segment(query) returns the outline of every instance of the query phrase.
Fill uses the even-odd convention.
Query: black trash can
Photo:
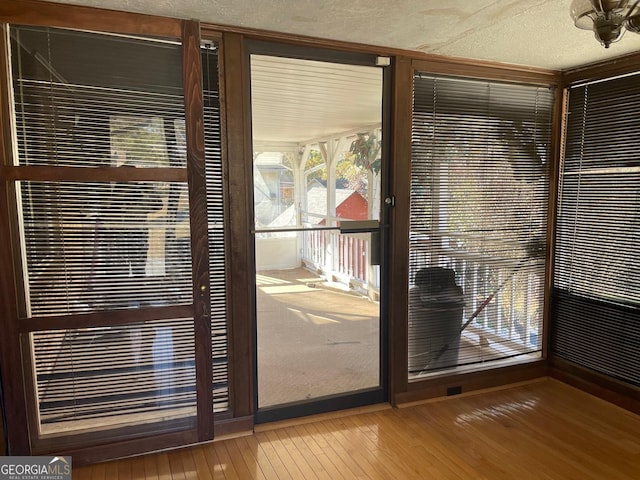
[[[462,288],[455,283],[455,270],[439,267],[429,267],[418,270],[414,278],[414,283],[409,292],[408,365],[410,374],[417,374],[454,366],[458,363],[458,359],[464,300]]]

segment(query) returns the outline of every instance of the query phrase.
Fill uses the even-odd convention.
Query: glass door
[[[250,58],[252,106],[256,297],[257,379],[257,422],[267,421],[376,402],[384,399],[383,355],[380,301],[383,295],[381,280],[382,246],[380,231],[381,217],[383,69],[378,67],[253,54]]]
[[[183,84],[181,72],[183,49],[178,42],[51,28],[11,26],[10,33],[17,151],[15,165],[7,166],[18,180],[11,184],[17,214],[21,267],[19,314],[30,410],[30,432],[33,452],[45,452],[154,435],[154,444],[189,443],[212,437],[213,413],[228,409],[222,178],[216,48],[202,50],[206,146],[204,178],[188,174],[196,162],[186,154],[194,140],[190,137],[184,98],[195,84]],[[196,180],[206,184],[207,202],[190,194]]]

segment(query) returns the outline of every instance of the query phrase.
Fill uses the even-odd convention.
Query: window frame
[[[550,178],[550,186],[556,183],[561,133],[559,128],[563,106],[561,93],[562,77],[559,72],[536,69],[521,69],[515,66],[492,63],[439,58],[415,58],[401,55],[394,59],[394,100],[392,156],[395,160],[392,164],[392,187],[394,207],[390,219],[392,249],[390,271],[390,353],[391,357],[390,376],[390,396],[393,405],[447,395],[447,386],[457,385],[464,391],[470,391],[538,378],[547,375],[549,316],[549,303],[548,294],[551,283],[552,267],[551,262],[552,238],[555,210],[555,189],[549,189],[549,207],[547,217],[547,250],[545,256],[547,268],[544,286],[544,299],[542,358],[528,363],[454,375],[445,374],[429,379],[409,383],[407,376],[407,344],[408,292],[406,287],[409,274],[408,269],[409,207],[412,105],[411,96],[402,93],[412,92],[413,76],[416,72],[438,75],[456,76],[469,79],[490,80],[553,87],[556,91],[553,109]]]
[[[635,208],[624,199],[635,197],[636,205],[640,200],[637,180],[640,173],[637,154],[632,161],[628,156],[637,150],[637,142],[627,135],[629,120],[620,110],[631,110],[639,103],[638,71],[630,72],[617,71],[594,74],[588,71],[580,78],[567,83],[563,116],[563,154],[558,176],[553,285],[550,294],[552,324],[550,353],[552,362],[559,370],[571,372],[614,391],[631,392],[640,385],[640,372],[634,363],[635,339],[640,333],[637,327],[640,311],[639,287],[622,291],[625,275],[621,263],[609,258],[612,252],[623,252],[633,260],[633,245],[624,245],[624,235],[632,237],[634,225],[620,223],[630,218]],[[616,287],[606,293],[607,285],[602,276],[608,269],[616,269]],[[588,272],[596,268],[601,278],[592,280]],[[615,141],[616,135],[622,135],[626,142]],[[595,267],[584,266],[585,259]],[[606,194],[606,203],[598,200]],[[635,279],[640,267],[636,264]],[[631,98],[636,98],[635,103],[629,103]]]

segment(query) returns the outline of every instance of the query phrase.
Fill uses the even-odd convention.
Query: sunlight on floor
[[[259,408],[267,407],[376,387],[380,383],[379,336],[379,309],[378,305],[358,295],[351,294],[328,287],[324,280],[302,269],[276,271],[263,271],[258,280],[262,283],[256,290]]]
[[[307,323],[312,323],[316,325],[319,325],[335,323],[340,323],[339,321],[330,319],[328,318],[306,313],[298,309],[288,308],[287,310],[293,314],[294,316]]]
[[[483,422],[490,419],[493,420],[500,418],[513,416],[514,413],[534,410],[536,408],[538,401],[536,398],[531,398],[521,402],[513,402],[489,407],[458,415],[455,422],[458,425],[463,425],[469,423]]]
[[[258,274],[256,274],[256,286],[271,285],[277,285],[290,284],[291,282],[275,277]]]
[[[262,286],[260,287],[263,292],[268,295],[275,295],[295,293],[300,293],[315,292],[319,290],[312,288],[305,285],[284,285],[282,286]]]
[[[311,314],[307,314],[307,318],[309,318],[314,324],[319,325],[334,323],[340,323],[340,321],[322,316]]]
[[[325,278],[323,277],[314,276],[312,277],[300,278],[296,278],[295,281],[297,282],[306,284],[307,283],[325,282]]]

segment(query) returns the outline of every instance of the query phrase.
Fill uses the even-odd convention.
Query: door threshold
[[[282,420],[275,421],[266,423],[262,423],[254,425],[254,431],[256,433],[294,426],[300,425],[350,416],[392,409],[391,403],[386,402],[375,404],[322,413]]]

